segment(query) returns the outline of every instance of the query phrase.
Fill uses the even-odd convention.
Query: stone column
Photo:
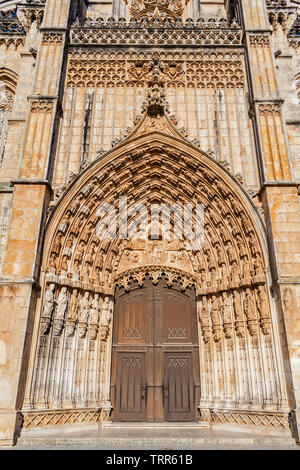
[[[60,85],[62,78],[62,65],[71,0],[46,0],[44,18],[40,28],[42,36],[38,49],[33,94],[28,97],[30,112],[27,120],[22,159],[18,175],[15,181],[12,205],[12,214],[9,228],[6,255],[3,262],[0,284],[0,389],[0,444],[8,445],[13,443],[20,429],[20,420],[26,382],[36,300],[39,294],[39,287],[37,281],[39,272],[41,241],[52,184],[48,181],[51,160],[54,150],[52,143],[54,131],[58,118]],[[40,22],[42,14],[40,10],[37,16]]]
[[[279,325],[283,359],[289,396],[289,405],[294,417],[295,431],[295,437],[299,438],[300,424],[300,351],[299,347],[300,325],[300,213],[297,189],[297,183],[294,179],[282,110],[283,101],[280,96],[276,80],[276,73],[274,56],[270,42],[271,29],[268,20],[265,0],[240,0],[238,5],[246,36],[247,54],[249,73],[249,96],[258,152],[261,184],[260,197],[263,205],[267,230],[271,263],[272,285],[277,304],[277,321]]]

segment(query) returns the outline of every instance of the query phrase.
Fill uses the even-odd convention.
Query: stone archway
[[[181,272],[183,281],[196,286],[198,316],[200,333],[199,338],[201,395],[198,406],[202,418],[218,422],[258,424],[283,429],[288,427],[285,384],[283,376],[275,313],[271,304],[267,277],[268,263],[264,226],[252,201],[240,185],[224,168],[185,139],[165,113],[158,113],[155,117],[150,112],[137,120],[137,128],[117,147],[98,159],[77,178],[63,196],[49,221],[45,241],[41,281],[42,293],[36,327],[36,344],[31,357],[32,372],[27,384],[27,392],[23,410],[25,428],[41,425],[108,420],[112,405],[109,396],[114,286],[121,278],[128,279],[129,274],[142,283],[143,267],[155,274],[163,269],[175,277]],[[138,202],[148,208],[153,204],[202,204],[205,210],[204,223],[204,243],[197,249],[187,249],[187,238],[173,241],[154,241],[156,248],[149,251],[146,240],[127,240],[120,236],[110,239],[98,236],[99,218],[97,214],[99,199],[117,208],[120,196],[127,196],[129,208]],[[136,212],[129,221],[137,217]]]

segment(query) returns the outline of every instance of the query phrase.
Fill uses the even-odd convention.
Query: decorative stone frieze
[[[224,20],[217,20],[211,19],[206,22],[200,19],[196,24],[190,21],[183,23],[180,19],[173,22],[167,19],[162,23],[160,19],[156,21],[149,21],[145,19],[140,23],[133,18],[128,24],[122,19],[117,21],[111,18],[105,22],[102,18],[96,20],[87,19],[83,25],[78,22],[72,25],[71,36],[71,43],[78,45],[82,44],[101,45],[117,44],[128,45],[179,45],[183,46],[192,45],[200,45],[204,46],[213,45],[227,46],[232,45],[242,45],[242,39],[241,30],[237,24],[230,25]]]
[[[167,87],[224,88],[245,88],[243,60],[243,53],[237,52],[199,52],[195,53],[171,52],[167,54],[163,52],[110,52],[93,50],[87,51],[73,51],[69,57],[69,62],[67,76],[67,86],[72,87],[123,87],[144,86],[151,73],[151,65],[154,60],[159,60],[161,68],[161,74]]]

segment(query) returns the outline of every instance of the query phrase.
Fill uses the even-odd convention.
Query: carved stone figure
[[[214,295],[213,294],[211,301],[211,309],[210,313],[213,325],[219,325],[220,323],[219,307],[219,303],[217,297]]]
[[[254,233],[251,233],[250,236],[249,242],[251,253],[253,257],[258,253],[260,253],[260,251],[258,243],[254,235]]]
[[[57,302],[57,308],[55,318],[58,319],[64,319],[65,317],[65,315],[68,304],[67,288],[63,286],[58,297]]]
[[[78,291],[77,289],[73,289],[70,301],[68,315],[68,320],[72,321],[76,321],[77,320],[78,306]]]
[[[56,255],[55,253],[51,253],[51,254],[48,265],[48,272],[50,272],[54,274],[56,274],[57,268],[57,262]]]
[[[228,256],[229,262],[232,263],[235,261],[236,261],[236,254],[231,242],[229,240],[226,244],[226,249]]]
[[[93,324],[98,324],[99,318],[99,294],[95,293],[94,298],[91,305],[90,316],[90,323]]]
[[[227,293],[225,292],[223,292],[222,297],[223,302],[222,309],[223,322],[224,324],[229,323],[231,323],[232,319],[231,318],[231,301]]]
[[[207,326],[209,325],[209,317],[208,304],[207,297],[205,296],[202,297],[202,302],[199,306],[198,312],[199,320],[200,321],[202,325]]]
[[[250,278],[251,277],[250,264],[247,256],[243,258],[242,263],[242,268],[243,278],[246,279]]]
[[[104,301],[102,305],[101,318],[101,324],[108,325],[109,325],[112,317],[112,303],[109,299],[109,297],[105,297]]]
[[[255,306],[251,289],[247,288],[245,293],[244,308],[245,313],[248,320],[256,320],[256,315]]]
[[[54,294],[55,284],[50,284],[48,288],[45,293],[44,305],[43,312],[43,317],[47,317],[50,318],[52,314],[54,306]]]
[[[52,253],[54,253],[58,256],[60,253],[61,248],[62,244],[62,233],[60,232],[59,231],[54,241],[52,248]]]
[[[80,301],[79,317],[79,321],[87,323],[89,318],[90,310],[90,306],[89,293],[90,292],[86,291]]]
[[[263,263],[260,255],[261,254],[257,254],[255,259],[254,260],[253,264],[255,272],[255,275],[263,275],[264,273]]]
[[[241,304],[240,293],[236,290],[234,290],[233,295],[233,300],[235,316],[235,320],[238,322],[242,321],[244,320],[244,316],[242,310]]]
[[[261,285],[258,288],[258,293],[257,291],[258,297],[257,306],[258,308],[259,316],[261,320],[269,319],[270,317],[269,305],[268,298],[265,287]]]

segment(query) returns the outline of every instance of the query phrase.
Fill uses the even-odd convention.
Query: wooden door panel
[[[164,288],[162,290],[161,316],[161,342],[170,344],[179,343],[183,343],[185,344],[193,342],[192,319],[191,298],[180,292],[176,292],[175,290]]]
[[[113,403],[113,421],[192,421],[196,417],[195,397],[197,392],[193,377],[199,376],[199,364],[198,353],[194,354],[197,337],[197,330],[195,304],[195,291],[189,290],[182,293],[180,283],[169,288],[166,279],[161,279],[155,286],[150,279],[145,279],[143,287],[132,286],[130,292],[125,292],[123,288],[116,289],[116,304],[114,322],[113,345],[112,378],[111,387]],[[195,367],[194,375],[192,368],[194,363]]]
[[[164,394],[165,416],[167,421],[191,421],[195,418],[194,413],[194,390],[192,364],[192,353],[177,352],[172,353],[165,353],[164,364]]]
[[[148,323],[147,306],[147,298],[145,291],[141,290],[141,291],[131,293],[131,295],[125,294],[120,299],[118,303],[117,320],[115,330],[115,343],[136,344],[145,344],[147,341],[147,327]]]
[[[141,353],[121,353],[119,352],[117,356],[117,369],[116,392],[116,402],[115,419],[122,421],[145,421],[145,354]]]

